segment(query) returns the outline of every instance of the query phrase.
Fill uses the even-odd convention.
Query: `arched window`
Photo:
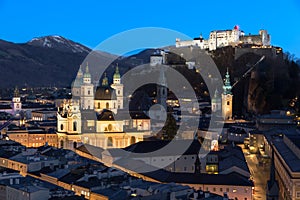
[[[98,102],[98,109],[100,109],[100,102]]]
[[[116,108],[116,103],[114,103],[114,108]]]
[[[113,141],[112,137],[108,137],[107,144],[108,147],[112,147],[113,145]]]
[[[73,142],[73,147],[74,149],[77,148],[77,142]]]
[[[77,122],[75,120],[73,123],[73,131],[77,131]]]
[[[64,128],[63,124],[62,123],[60,126],[61,132]]]
[[[64,146],[64,141],[62,139],[60,142],[60,148],[63,148]]]
[[[130,144],[135,144],[136,142],[136,138],[133,136],[131,136],[130,140]]]
[[[106,105],[106,109],[109,109],[109,103],[107,101]]]
[[[88,90],[88,95],[90,95],[90,90]]]
[[[227,105],[230,105],[230,101],[227,101]]]
[[[112,131],[113,129],[113,128],[112,124],[109,124],[108,127],[108,131]]]
[[[118,90],[118,95],[120,95],[120,90]]]

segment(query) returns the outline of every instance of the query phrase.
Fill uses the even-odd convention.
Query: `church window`
[[[113,128],[111,123],[110,125],[109,123],[108,127],[108,131],[112,131]]]
[[[107,101],[106,105],[106,109],[109,109],[109,103]]]
[[[136,143],[136,139],[133,135],[132,137],[131,135],[130,144],[135,144]]]
[[[61,124],[60,129],[63,130],[64,128],[63,124]]]
[[[230,105],[230,101],[227,101],[227,105]]]
[[[73,131],[77,131],[77,122],[75,122],[77,121],[73,122]]]
[[[108,137],[107,144],[107,146],[111,147],[112,145],[113,147],[113,141],[112,137]]]
[[[90,95],[90,90],[88,90],[88,95]]]
[[[98,102],[98,109],[100,109],[100,102]]]
[[[118,90],[118,95],[120,95],[120,90]]]

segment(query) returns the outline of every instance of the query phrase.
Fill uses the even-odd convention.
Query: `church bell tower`
[[[233,96],[231,91],[232,87],[230,83],[230,76],[227,67],[227,71],[225,77],[225,81],[223,86],[222,101],[222,116],[224,119],[225,120],[231,120],[232,118],[232,110]]]

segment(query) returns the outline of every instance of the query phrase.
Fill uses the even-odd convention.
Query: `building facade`
[[[115,117],[119,110],[123,109],[123,92],[123,85],[121,81],[121,76],[117,65],[113,78],[113,83],[110,85],[106,73],[103,78],[101,85],[94,90],[94,86],[91,82],[92,77],[87,66],[84,74],[80,68],[77,75],[77,76],[73,83],[72,92],[72,99],[64,101],[58,109],[57,116],[57,132],[59,147],[70,149],[74,149],[80,144],[88,144],[104,148],[120,148],[125,147],[135,142],[142,141],[145,135],[150,135],[150,119],[148,118],[142,121],[149,121],[148,126],[144,126],[138,130],[138,128],[128,131],[124,131],[124,127],[125,123],[129,124],[133,124],[132,119],[120,119]]]

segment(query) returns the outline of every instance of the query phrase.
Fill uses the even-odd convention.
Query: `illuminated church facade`
[[[150,135],[150,130],[151,126],[150,122],[150,118],[145,115],[137,115],[131,118],[129,117],[124,118],[116,117],[116,114],[121,115],[123,110],[124,94],[124,87],[121,81],[121,76],[117,65],[113,78],[113,83],[110,85],[106,73],[99,86],[95,87],[92,83],[88,65],[86,65],[84,74],[80,66],[77,76],[72,85],[72,99],[64,101],[58,109],[57,116],[57,132],[59,143],[59,147],[67,149],[73,149],[82,144],[88,144],[103,148],[122,148],[143,140],[146,137]]]

